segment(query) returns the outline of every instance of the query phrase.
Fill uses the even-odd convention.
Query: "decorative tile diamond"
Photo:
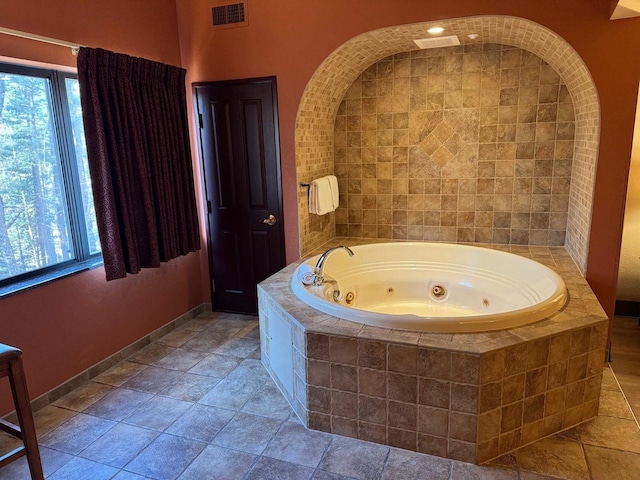
[[[429,155],[433,155],[435,152],[442,144],[434,135],[429,135],[420,143],[420,147]]]
[[[421,149],[430,156],[431,159],[441,167],[443,167],[459,153],[467,143],[463,139],[446,121],[440,121],[431,132],[420,144]]]
[[[444,142],[444,146],[454,155],[455,155],[461,150],[465,143],[458,133],[454,133]]]
[[[435,136],[440,142],[444,142],[454,133],[454,129],[445,122],[441,121],[436,127],[431,134]]]
[[[455,156],[442,144],[431,157],[437,164],[443,167]]]

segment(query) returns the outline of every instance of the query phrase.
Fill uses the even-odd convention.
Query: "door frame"
[[[227,86],[234,85],[238,86],[265,83],[270,85],[273,102],[273,119],[275,143],[276,173],[278,178],[277,185],[277,216],[279,220],[276,225],[279,231],[281,241],[279,254],[282,266],[286,266],[286,255],[284,227],[283,218],[283,203],[282,174],[280,146],[279,112],[277,90],[277,76],[269,76],[222,80],[192,82],[192,90],[195,126],[197,131],[198,153],[202,170],[201,183],[204,203],[203,203],[207,226],[206,237],[209,272],[209,288],[211,296],[213,310],[215,311],[215,288],[214,277],[215,265],[213,265],[212,242],[210,237],[211,227],[210,223],[212,219],[211,210],[210,195],[216,192],[209,192],[207,188],[204,151],[203,146],[201,122],[198,104],[198,87]]]

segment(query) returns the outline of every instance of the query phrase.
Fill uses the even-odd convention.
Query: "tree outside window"
[[[0,286],[96,256],[100,251],[87,162],[78,86],[77,80],[70,75],[61,72],[0,64]]]

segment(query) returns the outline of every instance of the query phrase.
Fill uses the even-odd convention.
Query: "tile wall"
[[[478,43],[495,43],[517,47],[534,53],[544,60],[555,70],[566,85],[574,104],[575,124],[575,138],[568,208],[565,247],[584,274],[586,269],[600,126],[598,94],[589,72],[579,55],[566,41],[550,30],[527,19],[504,16],[478,16],[437,21],[438,25],[446,29],[447,34],[457,35],[463,45]],[[413,39],[427,37],[426,30],[437,22],[422,23],[384,28],[364,33],[347,41],[326,58],[311,78],[301,99],[297,117],[295,134],[297,178],[299,182],[309,182],[315,178],[333,172],[333,139],[336,116],[340,104],[351,84],[371,65],[396,53],[416,50]],[[320,216],[309,214],[307,188],[298,188],[298,211],[301,255],[305,255],[332,239],[336,235],[335,214]],[[466,36],[471,33],[479,34],[478,40],[471,40]],[[484,218],[481,222],[488,225],[490,220]]]
[[[551,434],[578,424],[597,415],[606,340],[606,322],[597,326],[582,328],[500,350],[479,354],[320,334],[307,333],[308,419],[310,428],[429,454],[474,463],[482,462],[506,453]]]
[[[334,133],[334,168],[342,193],[335,219],[337,235],[374,238],[537,245],[564,245],[566,230],[575,132],[574,109],[569,92],[554,69],[533,53],[518,48],[495,44],[475,44],[462,46],[400,53],[381,60],[365,70],[349,88],[337,112]]]

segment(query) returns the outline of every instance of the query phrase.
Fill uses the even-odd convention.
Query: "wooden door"
[[[256,284],[285,266],[284,243],[276,87],[276,79],[267,78],[194,84],[201,156],[203,163],[208,216],[208,242],[213,304],[214,310],[257,314],[257,301]]]

